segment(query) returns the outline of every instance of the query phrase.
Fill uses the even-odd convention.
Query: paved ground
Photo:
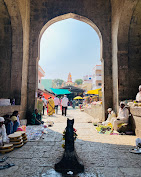
[[[129,149],[132,149],[135,144],[136,136],[118,135],[102,135],[97,133],[92,123],[88,123],[92,118],[87,114],[79,110],[75,110],[69,109],[67,117],[76,119],[75,120],[74,128],[78,129],[77,130],[78,138],[75,143],[76,150],[78,155],[83,162],[85,169],[85,174],[81,174],[80,176],[93,177],[141,177],[141,155],[138,155],[129,153]],[[62,116],[59,110],[59,114],[52,117],[44,116],[45,121],[48,120],[54,120],[54,126],[48,129],[48,133],[43,136],[41,140],[34,142],[29,142],[21,148],[17,149],[12,152],[7,154],[10,158],[6,162],[13,162],[16,166],[10,168],[5,170],[0,170],[0,176],[5,177],[55,177],[60,175],[54,172],[53,168],[55,163],[60,159],[64,150],[61,146],[63,142],[62,139],[62,133],[66,126],[66,117]]]

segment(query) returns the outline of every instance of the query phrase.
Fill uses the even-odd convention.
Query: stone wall
[[[130,107],[130,111],[132,115],[132,126],[133,130],[135,130],[136,137],[137,136],[141,138],[141,108],[135,107]]]
[[[11,94],[10,84],[11,82],[11,64],[12,56],[11,58],[12,52],[12,34],[11,19],[6,6],[3,0],[1,0],[0,3],[0,98],[10,98]]]
[[[130,92],[130,87],[131,89],[132,85],[130,81],[130,76],[129,57],[129,44],[128,46],[130,39],[130,31],[131,23],[133,16],[134,11],[136,7],[138,0],[131,1],[129,0],[124,0],[124,2],[122,6],[121,5],[122,9],[120,17],[119,25],[118,30],[117,41],[117,45],[118,53],[117,51],[118,73],[118,93],[119,101],[123,100],[128,99],[134,98],[134,93],[132,92]],[[134,51],[134,56],[136,56],[136,54]],[[135,45],[133,41],[132,41],[133,43],[131,44]],[[132,75],[131,77],[133,77]],[[137,81],[136,82],[137,84]]]
[[[13,105],[11,106],[1,106],[0,109],[0,116],[4,116],[6,114],[12,115],[12,113],[16,110],[20,112],[18,113],[22,113],[19,111],[21,110],[19,105]]]
[[[130,84],[129,91],[130,99],[135,99],[136,95],[138,91],[138,86],[141,85],[141,1],[138,1],[138,3],[135,8],[132,16],[129,32],[129,41],[128,45],[129,51],[129,57],[128,62],[129,70],[128,77],[130,78],[129,81],[129,86]]]
[[[132,85],[129,78],[130,78],[129,56],[128,45],[128,44],[130,40],[129,34],[130,30],[132,16],[135,8],[137,4],[138,0],[131,1],[129,0],[121,0],[119,1],[111,0],[112,10],[112,60],[113,68],[112,72],[113,76],[113,108],[116,112],[118,109],[119,101],[122,100],[134,98],[134,93],[129,91]],[[134,80],[135,85],[139,82]],[[136,56],[136,54],[134,51],[134,56]],[[134,45],[134,43],[132,40],[132,44]]]
[[[0,112],[1,114],[5,114],[9,112],[13,112],[14,109],[20,110],[21,115],[21,119],[26,117],[27,107],[27,81],[28,69],[29,49],[29,39],[30,19],[30,0],[4,0],[4,4],[6,9],[9,14],[11,22],[11,30],[12,36],[11,38],[10,37],[7,32],[6,38],[7,37],[7,41],[4,37],[4,34],[2,34],[3,38],[0,42],[3,43],[11,40],[12,37],[11,46],[12,45],[11,51],[11,61],[10,66],[4,66],[3,69],[9,71],[10,69],[10,79],[9,81],[7,77],[0,77],[0,83],[5,81],[5,89],[4,91],[8,93],[10,90],[10,94],[9,98],[15,98],[16,102],[16,105],[20,105],[18,107],[12,106],[4,107],[0,107]],[[5,17],[4,23],[6,26],[7,21]],[[2,50],[1,55],[2,57],[4,54],[4,50]],[[6,82],[8,82],[8,92],[6,86]],[[1,27],[2,22],[0,20],[0,29]],[[6,12],[2,14],[6,16]],[[9,55],[10,55],[10,52],[7,51]],[[6,27],[4,28],[8,30]],[[6,45],[8,46],[8,42]],[[0,48],[1,50],[1,46],[0,44]],[[4,62],[4,58],[3,61],[1,62]],[[2,8],[1,5],[0,8]]]
[[[22,27],[21,18],[18,5],[17,0],[1,0],[0,3],[0,98],[8,98],[10,99],[15,98],[16,104],[20,106],[21,100],[21,91],[22,75],[22,71],[23,51],[23,35],[22,37],[23,32]]]
[[[11,69],[11,80],[9,84],[9,89],[11,92],[11,98],[15,98],[16,104],[19,105],[21,104],[21,91],[22,75],[22,71],[23,53],[23,30],[21,18],[20,12],[17,0],[4,0],[5,4],[10,16],[11,21],[12,33],[12,52],[11,59],[12,57],[10,69]]]
[[[91,108],[84,108],[84,110],[85,112],[93,117],[93,120],[91,121],[96,122],[100,122],[104,121],[103,118],[102,109],[102,105],[91,105]]]

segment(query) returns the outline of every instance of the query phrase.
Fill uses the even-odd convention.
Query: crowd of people
[[[120,106],[117,116],[117,118],[115,112],[111,109],[113,108],[108,108],[108,116],[106,121],[102,122],[102,125],[106,126],[111,124],[112,126],[112,130],[116,132],[119,130],[120,126],[122,126],[122,124],[128,125],[129,121],[129,114],[130,116],[128,108],[126,107],[124,102],[120,102]],[[141,84],[139,87],[139,91],[136,96],[136,102],[141,103]]]
[[[37,101],[37,107],[32,114],[31,121],[30,119],[30,124],[35,125],[39,125],[44,123],[42,120],[42,114],[44,115],[46,109],[47,107],[47,115],[50,116],[54,114],[56,112],[57,115],[58,113],[58,107],[59,105],[62,111],[62,116],[65,115],[66,117],[67,113],[67,110],[69,101],[66,95],[63,95],[65,96],[61,99],[59,99],[56,95],[54,99],[51,97],[46,100],[43,95],[43,97],[40,96]],[[12,115],[5,115],[2,117],[0,117],[0,137],[2,137],[2,139],[0,139],[0,146],[2,143],[6,143],[8,140],[6,136],[15,132],[19,129],[22,130],[20,126],[19,113],[18,111],[14,111]],[[110,124],[112,125],[112,131],[118,131],[120,125],[124,124],[128,124],[129,120],[129,112],[128,108],[125,107],[125,103],[123,102],[121,102],[117,118],[116,115],[112,108],[108,108],[108,117],[106,121],[102,122],[102,125],[106,126]],[[139,103],[141,103],[141,84],[139,87],[139,92],[137,93],[136,100]],[[136,144],[141,144],[141,139],[139,138],[138,137]],[[76,102],[74,101],[72,101],[72,107],[75,108]]]
[[[37,100],[37,109],[35,109],[32,115],[31,124],[34,125],[38,125],[42,123],[42,115],[46,114],[45,113],[46,107],[47,109],[47,115],[50,116],[51,116],[56,113],[57,115],[58,113],[58,109],[59,105],[61,110],[62,110],[62,115],[67,115],[67,109],[69,101],[66,95],[61,99],[60,100],[57,96],[57,94],[54,99],[51,97],[47,98],[49,99],[47,101],[44,96],[40,96]]]
[[[60,100],[56,95],[54,99],[51,97],[47,100],[43,97],[40,96],[37,101],[37,107],[32,114],[29,124],[34,125],[39,125],[44,123],[42,120],[42,114],[44,115],[46,109],[47,107],[47,115],[50,116],[54,114],[56,112],[57,115],[58,113],[58,106],[60,106],[62,111],[62,115],[67,115],[67,109],[69,100],[68,99],[66,95],[64,95],[64,97]],[[4,144],[4,143],[8,143],[8,139],[7,135],[11,134],[19,130],[22,131],[20,124],[19,116],[20,116],[18,111],[14,111],[11,116],[9,115],[5,115],[2,117],[0,117],[0,138],[1,136],[0,142],[0,146]]]

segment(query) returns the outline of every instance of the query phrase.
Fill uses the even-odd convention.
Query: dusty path
[[[50,120],[54,121],[54,126],[48,129],[48,133],[43,136],[39,141],[33,142],[29,142],[21,148],[14,151],[6,155],[10,157],[8,161],[13,162],[17,165],[5,170],[0,170],[0,176],[20,177],[36,177],[40,176],[45,177],[47,176],[52,177],[58,176],[53,170],[53,168],[55,163],[61,156],[63,152],[63,148],[61,146],[63,142],[62,139],[62,133],[66,126],[67,118],[74,118],[75,120],[74,128],[78,129],[77,130],[78,138],[76,141],[75,145],[78,156],[81,158],[85,167],[85,174],[80,176],[99,177],[141,177],[141,155],[137,155],[129,153],[129,149],[132,149],[135,144],[136,136],[118,135],[102,135],[97,133],[92,123],[88,123],[92,118],[87,114],[78,110],[69,109],[67,117],[66,117],[62,116],[60,110],[58,115],[54,115],[53,117],[44,116],[44,121]]]

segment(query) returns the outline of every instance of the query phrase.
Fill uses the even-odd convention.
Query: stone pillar
[[[112,75],[112,66],[111,51],[111,47],[109,44],[107,47],[106,43],[106,39],[103,38],[103,58],[104,62],[102,62],[103,71],[104,81],[104,87],[103,104],[103,111],[105,111],[105,117],[104,115],[103,119],[107,117],[107,110],[109,107],[113,107],[113,92]],[[110,42],[110,39],[109,40]]]
[[[118,79],[119,86],[118,84],[119,97],[119,101],[121,101],[129,98],[128,90],[129,84],[129,79],[128,64],[128,51],[118,51],[118,75],[119,81]]]
[[[12,54],[11,71],[11,98],[15,98],[16,105],[20,105],[21,103],[21,91],[22,77],[22,73],[23,55],[23,28],[22,24],[21,15],[19,10],[18,5],[15,1],[14,4],[10,4],[17,7],[14,13],[12,15],[12,9],[11,11],[11,15],[12,33]],[[12,6],[8,7],[11,8],[11,7]]]
[[[28,70],[29,54],[29,38],[30,22],[30,0],[25,0],[21,2],[21,0],[17,0],[19,1],[19,5],[22,19],[23,29],[23,55],[22,72],[22,76],[21,93],[21,113],[20,111],[21,118],[26,118],[27,101],[27,84]]]
[[[27,97],[28,101],[27,102],[27,106],[28,114],[31,114],[34,110],[36,107],[36,103],[37,99],[36,94],[37,96],[38,86],[38,60],[37,55],[38,57],[38,37],[36,41],[37,42],[33,42],[30,38],[30,55],[28,69],[28,88],[27,92],[28,90]],[[34,48],[34,52],[32,51]]]
[[[10,94],[11,90],[10,91],[11,73],[11,69],[12,51],[12,31],[10,15],[9,14],[7,8],[3,0],[1,1],[0,2],[0,98],[10,98]]]
[[[113,108],[115,112],[118,112],[119,98],[119,94],[118,89],[119,85],[118,66],[118,55],[117,57],[118,49],[118,32],[120,17],[122,10],[122,8],[124,4],[124,0],[118,1],[111,0],[112,8],[112,22],[111,26],[112,30],[112,69],[113,85]]]

